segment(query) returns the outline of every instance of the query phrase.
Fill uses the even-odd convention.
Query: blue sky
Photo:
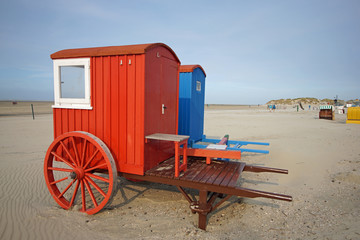
[[[206,84],[206,103],[237,104],[263,104],[272,99],[304,97],[334,98],[337,94],[341,100],[360,98],[360,0],[301,0],[207,1],[138,0],[126,1],[66,0],[62,1],[36,0],[1,0],[0,5],[0,100],[53,100],[53,89],[52,62],[49,55],[59,50],[73,48],[123,45],[143,43],[162,42],[170,46],[176,53],[183,64],[201,64],[207,73]]]

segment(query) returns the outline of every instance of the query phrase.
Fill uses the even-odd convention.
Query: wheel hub
[[[81,168],[75,168],[73,172],[70,173],[70,177],[73,179],[77,178],[78,180],[82,180],[84,178],[85,174],[84,170]]]

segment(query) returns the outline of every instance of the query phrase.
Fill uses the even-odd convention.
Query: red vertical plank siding
[[[69,117],[68,126],[69,124],[68,129],[70,131],[74,131],[75,129],[75,116],[74,116],[75,114],[74,109],[68,109],[68,119]]]
[[[104,101],[104,89],[103,68],[103,57],[96,57],[95,74],[95,80],[94,78],[95,86],[95,104],[94,108],[95,112],[95,135],[99,138],[103,140],[104,140],[104,109],[103,105]]]
[[[62,116],[62,109],[58,109],[54,108],[53,110],[53,114],[54,130],[54,139],[62,134],[62,123],[63,125]]]
[[[111,101],[111,81],[112,81],[111,77],[111,73],[110,56],[106,57],[103,57],[103,83],[104,81],[103,88],[103,97],[104,103],[103,101],[104,121],[104,141],[110,148],[111,146],[111,118],[110,114],[112,102]]]
[[[96,127],[95,117],[96,101],[96,58],[91,58],[90,69],[90,74],[91,80],[90,78],[91,92],[91,105],[93,109],[88,111],[88,118],[87,118],[89,129],[88,127],[88,132],[92,133],[92,134],[96,135],[95,129]]]
[[[82,129],[82,112],[85,110],[75,110],[75,130],[77,131],[81,131]]]
[[[127,120],[128,118],[127,125],[127,163],[132,165],[136,162],[134,161],[135,155],[135,102],[136,86],[135,75],[136,77],[135,60],[134,54],[128,57],[127,65],[128,67],[128,72],[127,81],[128,85],[127,92],[128,93],[127,100]]]
[[[82,131],[89,132],[89,112],[88,110],[84,110],[82,111],[81,112],[81,121],[82,119],[81,124],[82,122],[81,129]]]
[[[136,55],[136,59],[135,63],[136,69],[136,74],[135,79],[136,85],[135,108],[135,140],[136,144],[135,159],[135,165],[143,165],[144,159],[144,138],[145,140],[144,131],[144,108],[145,96],[144,98],[145,90],[144,82],[145,80],[145,66],[144,55]]]
[[[120,112],[119,115],[119,147],[120,151],[119,156],[119,165],[120,171],[124,171],[123,170],[121,165],[126,164],[127,160],[127,105],[127,57],[125,56],[120,56],[119,59],[120,68],[119,71],[119,97],[118,95],[119,101]]]
[[[110,126],[110,133],[111,137],[110,144],[110,149],[111,149],[114,156],[114,158],[117,162],[119,159],[119,99],[119,57],[117,56],[112,56],[110,60],[111,65],[110,66],[111,72],[110,70],[111,77],[110,75],[111,80],[110,95],[111,93],[110,100],[111,104],[110,105],[110,117],[111,121]]]
[[[69,132],[68,123],[69,123],[68,114],[68,109],[62,109],[62,130],[65,134],[65,132]]]
[[[53,138],[55,139],[57,136],[58,127],[56,125],[57,123],[56,118],[57,120],[56,109],[54,108],[52,109],[53,113]]]

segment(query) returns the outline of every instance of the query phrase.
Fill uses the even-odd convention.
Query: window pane
[[[85,98],[85,71],[84,66],[61,66],[60,69],[60,74],[61,98]]]
[[[200,92],[201,92],[201,82],[200,81],[196,81],[196,90]]]

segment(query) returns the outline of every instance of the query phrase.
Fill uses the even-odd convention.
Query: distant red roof
[[[89,48],[67,49],[56,52],[50,55],[52,59],[76,58],[84,57],[105,56],[123,55],[132,54],[142,54],[155,47],[162,46],[166,48],[173,54],[176,59],[180,62],[180,61],[174,51],[170,47],[165,44],[161,43],[153,43],[149,44],[143,44],[131,45],[117,46],[99,47]]]
[[[181,65],[180,68],[179,72],[193,72],[194,69],[199,68],[202,70],[206,78],[206,74],[204,70],[201,66],[202,65]]]

